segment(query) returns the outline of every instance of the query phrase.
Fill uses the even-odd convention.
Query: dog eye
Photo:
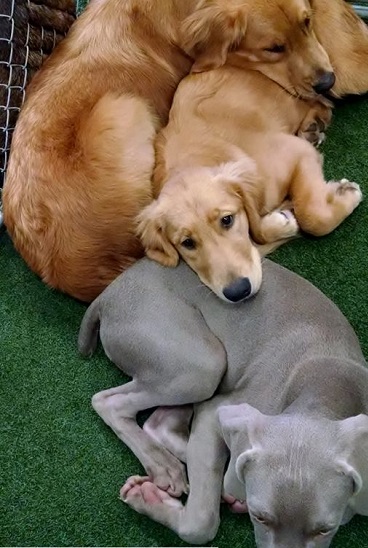
[[[221,218],[221,223],[222,227],[229,229],[234,223],[234,216],[232,215],[228,215]]]
[[[263,525],[268,526],[270,525],[270,521],[265,518],[264,516],[258,515],[254,515],[253,513],[253,518],[259,523]]]
[[[310,17],[306,17],[308,18],[305,18],[304,23],[305,27],[308,29],[309,29],[311,24],[311,20]]]
[[[322,529],[318,531],[313,535],[316,536],[325,536],[329,535],[332,531],[332,529]]]
[[[265,48],[265,51],[272,53],[281,53],[285,52],[285,46],[280,44],[276,44],[269,48]]]
[[[181,242],[181,245],[186,248],[186,249],[191,250],[195,249],[196,245],[194,240],[191,238],[187,238]]]

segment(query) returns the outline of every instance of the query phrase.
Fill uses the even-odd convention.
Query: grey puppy
[[[98,331],[107,356],[133,379],[127,384],[95,394],[92,401],[94,408],[102,418],[133,451],[146,469],[148,477],[131,477],[121,491],[122,498],[134,509],[171,528],[185,541],[196,544],[212,540],[218,530],[223,479],[225,499],[246,501],[259,548],[313,548],[329,546],[338,528],[356,513],[368,515],[368,373],[356,335],[337,307],[309,282],[270,261],[264,261],[264,281],[258,296],[244,303],[229,304],[220,300],[200,283],[196,275],[183,262],[176,269],[166,268],[143,258],[110,285],[90,306],[83,320],[79,337],[79,348],[84,355],[91,354],[97,345]],[[172,409],[173,425],[167,427],[165,447],[158,441],[165,438],[165,421],[155,429],[161,410],[154,412],[145,431],[136,422],[137,411],[157,406],[180,406],[195,403],[190,435],[186,446],[180,432],[174,435],[177,410]],[[184,466],[173,453],[186,460],[190,490],[185,506],[177,498],[188,489]],[[190,416],[184,406],[183,413]]]

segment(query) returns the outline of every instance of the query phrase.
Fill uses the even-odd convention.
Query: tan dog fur
[[[173,94],[180,79],[188,73],[194,58],[197,70],[217,67],[225,62],[228,49],[238,47],[245,52],[240,64],[258,66],[262,55],[261,69],[292,92],[310,95],[310,88],[322,72],[331,69],[327,56],[312,34],[302,33],[296,25],[310,10],[309,0],[260,0],[249,2],[242,0],[124,0],[94,0],[74,25],[68,36],[49,58],[28,89],[27,100],[19,118],[13,141],[10,161],[3,193],[4,220],[16,247],[31,268],[49,285],[86,301],[92,300],[124,269],[142,255],[143,249],[134,231],[134,217],[152,200],[151,177],[154,161],[153,140],[160,125],[166,122]],[[287,36],[290,49],[286,62],[261,49],[270,46],[279,34]],[[296,33],[286,29],[282,14],[284,5],[294,6]],[[322,11],[321,29],[328,36],[329,16]],[[338,92],[361,91],[361,82],[349,90],[344,81]],[[331,0],[343,10],[347,9],[340,0]],[[342,60],[342,70],[335,66],[338,73],[343,75],[346,62]],[[317,5],[323,0],[313,1]]]
[[[157,161],[155,176],[157,200],[145,208],[139,216],[139,231],[148,256],[166,266],[175,266],[181,256],[219,297],[224,298],[224,291],[238,280],[248,278],[252,289],[250,294],[257,293],[261,283],[261,257],[253,243],[268,244],[295,236],[299,226],[304,231],[317,236],[325,235],[338,226],[358,205],[362,197],[358,185],[346,181],[326,183],[323,175],[321,158],[311,144],[293,135],[310,114],[307,103],[287,93],[265,76],[255,71],[247,71],[226,65],[216,70],[185,78],[178,87],[170,114],[169,123],[157,138]],[[295,213],[274,211],[289,198]],[[316,108],[323,109],[323,105],[317,103]]]
[[[360,94],[368,92],[368,27],[357,15],[350,4],[343,0],[312,0],[312,7],[315,13],[314,22],[316,35],[328,54],[336,76],[336,83],[333,89],[333,94],[337,97],[342,97],[349,94]]]

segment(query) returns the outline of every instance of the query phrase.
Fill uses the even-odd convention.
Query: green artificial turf
[[[168,530],[133,512],[118,499],[119,487],[129,475],[141,472],[140,464],[91,409],[90,400],[94,393],[122,382],[125,378],[104,356],[101,350],[90,360],[85,360],[77,355],[76,341],[79,324],[85,308],[70,298],[50,290],[29,270],[14,250],[4,230],[0,239],[0,546],[186,546],[183,542]],[[274,258],[312,281],[340,306],[358,333],[364,352],[368,357],[368,199],[330,236],[320,239],[304,238],[287,245],[274,254]],[[338,107],[324,150],[326,174],[331,178],[347,177],[361,183],[368,197],[368,99],[363,98]],[[248,516],[236,516],[223,509],[223,519],[219,533],[212,545],[224,548],[249,548],[255,545]],[[342,527],[333,545],[338,548],[366,548],[368,544],[368,518],[355,518],[348,526]]]

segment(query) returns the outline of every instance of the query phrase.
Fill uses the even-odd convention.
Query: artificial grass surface
[[[101,350],[90,360],[85,360],[77,355],[76,339],[80,321],[85,309],[83,305],[47,288],[31,273],[17,254],[3,230],[0,237],[0,546],[187,546],[175,534],[129,509],[118,498],[119,488],[128,476],[142,471],[135,458],[103,423],[90,407],[90,399],[95,392],[121,383],[125,378],[105,357]],[[367,198],[346,222],[331,235],[322,239],[303,238],[280,249],[273,258],[312,281],[340,306],[358,332],[365,354],[368,358],[368,202]],[[368,197],[368,100],[363,98],[338,107],[324,150],[326,174],[330,178],[347,177],[360,183]],[[234,516],[223,508],[223,519],[219,533],[212,545],[224,548],[249,548],[255,546],[248,516]],[[335,548],[368,548],[368,518],[356,517],[349,525],[341,528],[333,544]]]

